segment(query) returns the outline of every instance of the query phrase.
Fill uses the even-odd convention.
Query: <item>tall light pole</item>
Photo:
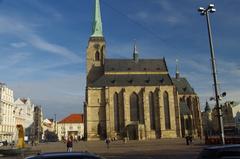
[[[206,9],[202,7],[201,7],[197,10],[202,14],[200,15],[206,16],[208,31],[209,40],[211,56],[211,61],[213,74],[214,86],[215,95],[216,107],[218,111],[218,120],[220,131],[220,138],[223,145],[225,144],[224,132],[223,121],[222,111],[221,107],[219,103],[220,96],[219,96],[217,80],[216,62],[214,50],[212,38],[211,24],[210,23],[209,13],[213,13],[217,11],[216,10],[214,7],[214,4],[209,4],[209,5]]]

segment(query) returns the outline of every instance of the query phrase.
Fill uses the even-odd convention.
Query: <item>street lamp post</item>
[[[216,105],[218,112],[218,120],[220,131],[220,138],[223,145],[225,144],[224,133],[223,122],[222,111],[219,102],[219,98],[220,98],[218,90],[216,67],[216,62],[214,50],[212,38],[211,24],[210,23],[209,13],[213,13],[217,11],[216,10],[214,7],[214,4],[209,4],[209,5],[206,9],[202,7],[201,7],[197,10],[202,14],[200,15],[206,16],[208,31],[209,42],[210,46],[211,58],[212,69],[213,73],[214,87],[215,95]]]

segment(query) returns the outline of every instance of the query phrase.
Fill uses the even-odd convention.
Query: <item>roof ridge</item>
[[[83,123],[84,121],[84,114],[80,113],[77,114],[76,112],[75,114],[71,114],[59,121],[58,123]]]

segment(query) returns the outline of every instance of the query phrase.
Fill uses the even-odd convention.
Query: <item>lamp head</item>
[[[210,101],[212,101],[216,99],[214,97],[210,97]]]
[[[215,5],[213,4],[209,4],[208,8],[210,9],[214,8]]]
[[[199,6],[198,11],[202,13],[203,12],[205,11],[205,8],[201,7],[200,8]]]
[[[224,92],[220,95],[223,97],[227,96],[226,95],[226,92]]]
[[[210,11],[212,13],[216,12],[216,9],[215,8],[211,8]]]

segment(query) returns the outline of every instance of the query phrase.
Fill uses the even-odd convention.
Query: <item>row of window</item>
[[[14,126],[0,125],[0,132],[14,132],[15,130],[15,126]]]
[[[138,94],[134,92],[130,96],[130,120],[136,122],[140,122],[138,123],[143,124],[145,123],[144,118],[144,109],[143,105],[140,100]],[[160,125],[159,121],[158,120],[160,116],[159,111],[159,104],[155,104],[158,103],[158,97],[154,96],[154,92],[150,92],[149,95],[149,107],[150,125],[152,130],[156,130],[157,124]],[[119,132],[120,130],[121,124],[123,123],[124,119],[124,111],[123,104],[121,104],[119,98],[119,94],[115,93],[113,99],[114,97],[114,112],[115,122],[114,120],[115,127],[115,131]],[[164,110],[165,122],[165,128],[167,129],[171,129],[171,124],[169,102],[169,96],[167,92],[164,92],[163,95]]]

